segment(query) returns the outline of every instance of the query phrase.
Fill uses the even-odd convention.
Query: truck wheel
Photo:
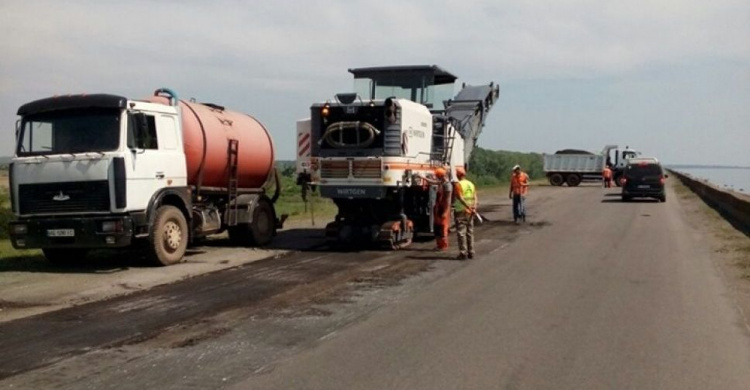
[[[259,246],[267,245],[271,240],[275,233],[275,221],[273,207],[266,201],[261,199],[253,214],[253,221],[250,227],[253,243]]]
[[[170,205],[166,205],[157,209],[152,228],[149,235],[149,243],[148,254],[149,260],[157,265],[171,265],[179,262],[184,256],[188,243],[188,229],[186,219],[179,209]]]
[[[622,181],[621,181],[623,177],[622,175],[618,175],[614,177],[614,181],[617,187],[622,187]]]
[[[61,266],[69,266],[81,263],[85,258],[89,250],[88,249],[74,248],[46,248],[41,250],[45,257],[50,263]]]
[[[564,179],[562,175],[558,173],[554,173],[549,176],[549,183],[554,186],[560,186],[564,183]]]
[[[566,181],[569,187],[573,187],[578,186],[581,182],[581,176],[580,176],[576,174],[572,174],[567,176]]]
[[[253,212],[253,218],[251,223],[247,224],[241,224],[228,228],[230,239],[235,245],[244,246],[261,246],[269,244],[275,232],[275,221],[273,209],[267,200],[260,200]]]

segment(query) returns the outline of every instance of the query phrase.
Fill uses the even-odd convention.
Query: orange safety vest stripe
[[[528,190],[527,186],[523,186],[522,184],[528,184],[528,175],[524,172],[519,173],[521,174],[516,175],[515,173],[511,175],[511,190],[514,194],[519,195],[525,195]]]

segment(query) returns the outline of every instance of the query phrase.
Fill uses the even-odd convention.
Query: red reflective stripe
[[[309,146],[309,142],[310,134],[308,133],[304,133],[306,134],[302,134],[299,136],[299,140],[298,145],[301,146],[306,143],[308,143]]]
[[[298,153],[298,157],[299,155],[301,157],[306,155],[310,148],[310,144],[309,143],[302,147]]]

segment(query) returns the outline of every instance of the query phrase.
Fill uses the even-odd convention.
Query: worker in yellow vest
[[[458,260],[472,259],[475,255],[474,248],[474,225],[473,221],[478,203],[478,198],[474,184],[466,178],[466,171],[459,166],[456,170],[456,176],[458,180],[454,185],[454,199],[453,203],[454,213],[459,250]]]

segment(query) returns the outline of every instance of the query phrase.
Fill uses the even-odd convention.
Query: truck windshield
[[[22,119],[21,126],[19,130],[16,154],[19,156],[47,155],[110,151],[118,149],[120,137],[120,115],[119,110],[103,109],[78,110],[58,111],[27,116]]]
[[[454,84],[451,83],[447,84],[433,85],[430,77],[400,76],[393,75],[392,77],[375,80],[370,78],[355,78],[354,87],[357,94],[364,99],[385,99],[391,97],[406,99],[423,104],[431,108],[443,108],[442,102],[453,97]]]

